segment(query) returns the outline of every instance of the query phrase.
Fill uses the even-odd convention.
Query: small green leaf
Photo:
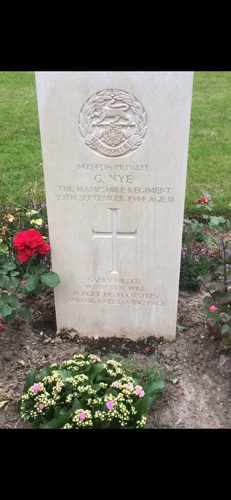
[[[68,413],[69,414],[70,414],[74,411],[78,409],[82,409],[82,406],[78,398],[75,398],[73,402],[73,404],[71,408]]]
[[[0,275],[7,275],[8,271],[7,270],[3,265],[0,269]]]
[[[4,267],[7,271],[11,271],[16,269],[17,267],[17,266],[14,262],[11,262],[4,264],[3,268]]]
[[[226,324],[222,326],[221,331],[222,334],[230,333],[231,331],[231,326],[230,326],[227,324]]]
[[[0,314],[1,314],[5,317],[9,316],[9,314],[10,316],[12,312],[12,308],[7,304],[3,305],[0,305]]]
[[[4,292],[2,292],[2,294],[0,296],[0,305],[6,304],[8,301],[8,294]]]
[[[46,271],[47,267],[44,263],[39,263],[37,264],[31,265],[29,269],[31,274],[34,275],[34,274],[36,275],[40,275]]]
[[[50,272],[46,274],[43,274],[41,277],[41,279],[42,283],[49,287],[56,287],[60,282],[59,276],[54,272]]]
[[[23,391],[24,393],[28,391],[28,390],[34,383],[36,379],[36,372],[35,370],[31,372],[30,372],[27,377],[24,385]]]
[[[67,417],[66,415],[64,416],[60,416],[57,418],[52,419],[51,421],[47,422],[40,426],[40,428],[45,429],[57,429],[63,427],[64,425],[67,421]]]
[[[7,254],[9,250],[7,245],[5,244],[1,244],[0,247],[0,253]]]
[[[16,287],[17,287],[19,282],[17,278],[14,276],[10,276],[9,279],[9,284],[10,286],[15,288]]]
[[[17,312],[19,315],[20,316],[25,319],[29,318],[31,316],[31,312],[29,308],[25,306],[26,307],[21,307]]]
[[[47,376],[51,375],[52,374],[52,370],[49,365],[45,366],[39,373],[39,378],[42,379]]]
[[[145,393],[145,395],[151,396],[151,395],[161,391],[163,391],[163,390],[165,386],[164,382],[161,380],[158,381],[148,382],[145,384],[143,384],[144,389]]]
[[[38,214],[38,211],[33,209],[31,210],[29,210],[26,214],[27,217],[30,217],[32,215]]]
[[[147,413],[152,403],[155,398],[154,394],[153,397],[149,397],[139,398],[135,404],[135,407],[138,412],[140,415],[145,414]]]
[[[99,362],[92,366],[90,370],[91,372],[90,379],[91,377],[92,383],[95,379],[95,382],[100,382],[100,381],[105,379],[105,371],[103,374],[100,372],[104,371],[105,368],[103,363]]]
[[[17,271],[12,271],[10,274],[10,276],[14,277],[19,275],[19,272]]]
[[[59,369],[58,372],[59,374],[62,379],[63,380],[64,380],[69,377],[72,377],[72,372],[69,370],[63,369]]]
[[[9,322],[10,322],[14,320],[16,316],[14,309],[11,314],[8,315],[6,319],[8,323]]]
[[[43,223],[43,219],[39,218],[37,219],[32,219],[30,222],[30,224],[33,224],[37,226],[41,226]]]
[[[20,304],[17,298],[16,297],[12,295],[13,296],[9,296],[8,300],[8,303],[11,307],[16,308],[14,307],[19,307]]]
[[[8,276],[0,276],[0,288],[6,288],[9,284],[10,279],[9,278]]]
[[[188,328],[182,325],[177,325],[177,329],[180,333],[181,332],[187,329]]]
[[[27,279],[26,285],[25,285],[24,289],[29,292],[33,292],[37,287],[39,283],[39,281],[38,277],[34,275],[30,275]]]
[[[177,384],[178,382],[178,378],[172,378],[174,379],[169,379],[171,380],[173,384]]]

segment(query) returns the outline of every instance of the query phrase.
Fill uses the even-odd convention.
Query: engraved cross
[[[118,208],[109,208],[110,211],[111,209],[111,232],[98,232],[92,229],[92,235],[93,233],[92,240],[93,240],[97,238],[107,238],[112,240],[112,269],[109,274],[120,274],[117,270],[117,251],[116,253],[117,240],[118,238],[131,239],[136,239],[136,236],[137,230],[133,232],[118,232],[117,229],[117,224]]]

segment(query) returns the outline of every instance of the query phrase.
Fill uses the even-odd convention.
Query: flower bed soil
[[[135,342],[125,338],[80,338],[76,332],[63,330],[56,333],[53,291],[49,289],[32,304],[33,314],[30,320],[21,319],[0,330],[0,428],[5,429],[20,428],[27,429],[29,425],[20,418],[19,403],[26,376],[32,370],[54,362],[60,362],[76,353],[96,352],[102,356],[116,353],[126,358],[131,358],[141,365],[145,365],[149,357],[155,354],[165,379],[165,391],[158,399],[148,416],[146,428],[231,428],[231,356],[229,351],[223,349],[219,338],[215,338],[205,330],[205,314],[197,307],[203,298],[200,292],[180,292],[178,312],[178,324],[187,328],[182,331],[178,331],[176,341],[170,342],[152,337]],[[9,401],[2,406],[2,401]]]

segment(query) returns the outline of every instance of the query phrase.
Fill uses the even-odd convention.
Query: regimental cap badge
[[[136,150],[142,143],[147,131],[147,114],[141,103],[131,94],[125,91],[114,89],[107,89],[96,93],[86,100],[79,114],[79,127],[80,133],[86,145],[95,152],[107,157],[114,157],[123,156]]]

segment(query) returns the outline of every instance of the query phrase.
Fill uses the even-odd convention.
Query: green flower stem
[[[224,276],[225,292],[227,295],[228,291],[228,282],[227,267],[225,259],[226,259],[226,247],[224,242],[224,238],[223,237],[221,238],[223,250],[223,262]]]
[[[10,296],[15,295],[18,290],[19,289],[21,285],[21,280],[20,282],[14,290],[10,293],[7,294]]]
[[[215,291],[214,293],[209,290],[209,289],[206,285],[206,284],[203,280],[201,276],[200,279],[200,280],[204,287],[205,291],[209,293],[213,300],[216,302],[216,298],[215,300],[214,295]]]

